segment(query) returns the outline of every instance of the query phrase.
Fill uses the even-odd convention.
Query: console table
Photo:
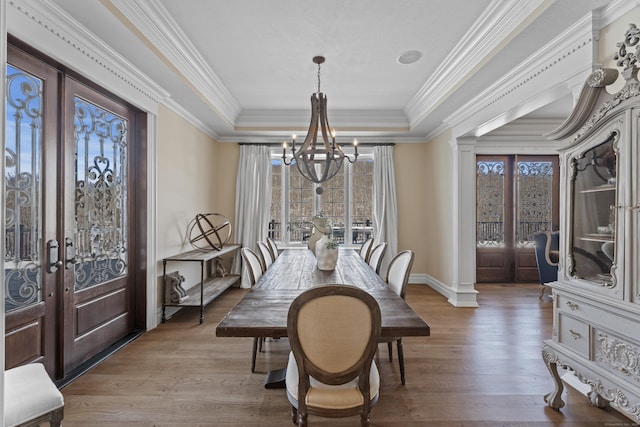
[[[163,259],[163,276],[164,292],[162,312],[162,322],[166,321],[166,306],[200,307],[200,325],[204,320],[204,307],[239,280],[240,275],[226,274],[219,276],[215,273],[206,274],[206,270],[211,271],[211,262],[219,262],[222,256],[233,253],[242,247],[238,244],[229,244],[220,250],[205,251],[196,249]],[[200,262],[200,283],[186,290],[182,286],[184,279],[178,274],[167,274],[167,266],[168,262]]]

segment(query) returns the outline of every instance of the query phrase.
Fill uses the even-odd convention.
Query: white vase
[[[321,239],[317,241],[315,254],[316,256],[318,269],[323,270],[333,270],[336,268],[338,257],[338,248],[327,248],[327,244],[330,242],[329,238],[324,234]]]
[[[326,237],[324,233],[326,232],[326,220],[322,218],[313,218],[312,222],[314,226],[313,227],[312,233],[308,241],[308,247],[316,256],[316,244],[322,237]]]

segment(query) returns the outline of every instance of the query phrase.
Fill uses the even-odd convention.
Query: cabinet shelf
[[[585,235],[581,237],[579,237],[579,240],[597,242],[613,242],[614,238],[613,234],[605,234],[591,233]]]
[[[605,184],[603,185],[579,191],[579,193],[585,194],[588,193],[607,192],[611,192],[616,190],[616,186],[611,184]]]

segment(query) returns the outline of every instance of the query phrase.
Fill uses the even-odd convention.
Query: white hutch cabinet
[[[573,370],[578,379],[592,388],[589,396],[592,403],[600,407],[612,406],[636,422],[640,421],[640,92],[636,54],[640,39],[640,30],[631,24],[614,58],[626,82],[621,90],[611,95],[605,88],[615,81],[619,73],[617,69],[598,69],[591,74],[584,86],[573,112],[562,126],[546,137],[567,141],[560,154],[561,172],[561,214],[560,259],[558,281],[553,283],[553,336],[544,342],[542,356],[555,382],[555,390],[544,397],[550,407],[558,409],[564,406],[562,399],[563,384],[558,374],[558,367]]]

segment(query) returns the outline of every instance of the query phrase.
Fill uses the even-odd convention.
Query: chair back
[[[398,253],[390,262],[387,275],[387,283],[392,290],[404,300],[406,293],[406,289],[413,262],[414,254],[411,250],[405,250]]]
[[[262,262],[259,255],[251,249],[242,247],[241,251],[241,255],[245,262],[245,264],[248,270],[252,288],[255,285],[263,273]]]
[[[275,242],[272,238],[268,237],[267,236],[266,241],[266,242],[270,250],[272,257],[273,260],[275,261],[279,254],[279,251],[277,246]]]
[[[272,256],[271,251],[268,246],[265,242],[259,241],[257,243],[260,255],[261,255],[262,265],[263,271],[266,271],[269,266],[273,263],[274,259]]]
[[[372,361],[377,349],[377,345],[381,330],[381,316],[379,306],[375,299],[365,291],[354,286],[346,285],[325,285],[312,288],[304,292],[293,301],[288,312],[287,330],[291,348],[297,364],[299,377],[298,402],[304,402],[309,385],[309,376],[325,384],[332,385],[341,385],[357,378],[365,402],[369,402],[369,377]]]
[[[359,255],[366,261],[364,262],[368,262],[371,253],[371,249],[373,245],[373,238],[369,238],[363,242],[360,248]]]
[[[549,252],[552,251],[557,251],[559,248],[559,232],[541,231],[534,234],[535,253],[539,276],[540,283],[543,284],[556,281],[558,272],[557,262],[550,261]]]
[[[371,251],[370,257],[368,263],[375,271],[375,272],[379,274],[381,265],[386,249],[387,243],[385,242],[381,242],[376,245]]]

